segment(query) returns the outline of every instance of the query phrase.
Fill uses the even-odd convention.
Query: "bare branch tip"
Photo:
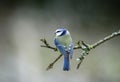
[[[50,65],[46,68],[47,72],[48,70],[53,68],[53,63],[49,64]]]
[[[76,69],[79,69],[80,65],[81,65],[82,61],[80,61],[77,66]]]

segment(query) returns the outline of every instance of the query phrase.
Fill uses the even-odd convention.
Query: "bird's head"
[[[56,36],[60,36],[69,35],[70,34],[68,30],[65,28],[60,28],[56,30],[55,33]]]

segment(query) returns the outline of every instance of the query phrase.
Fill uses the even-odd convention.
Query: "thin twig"
[[[46,70],[48,70],[52,68],[53,68],[53,66],[62,56],[62,54],[60,55],[51,63],[49,65]]]
[[[116,32],[115,32],[101,40],[100,40],[92,45],[91,44],[91,49],[92,49],[107,41],[119,35],[120,35],[120,31]]]
[[[57,48],[50,46],[46,40],[47,39],[40,39],[40,41],[41,41],[45,44],[40,46],[43,47],[51,49],[55,51],[57,51]]]
[[[78,59],[80,59],[80,61],[77,66],[77,68],[78,70],[80,66],[83,61],[83,59],[86,57],[82,56]]]
[[[73,49],[81,49],[81,45],[82,41],[78,41],[76,44],[78,45],[73,47],[75,48]]]
[[[90,46],[84,42],[82,41],[81,47],[83,51],[82,52],[81,56],[77,59],[79,62],[76,69],[80,69],[79,68],[85,57],[86,56],[88,55],[90,50]]]

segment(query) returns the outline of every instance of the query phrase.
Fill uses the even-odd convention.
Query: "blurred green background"
[[[41,48],[40,45],[41,45],[40,38],[46,38],[49,43],[53,46],[54,35],[53,33],[57,28],[62,27],[66,27],[70,32],[75,44],[78,40],[82,40],[90,44],[92,44],[110,34],[115,31],[118,31],[120,28],[120,1],[118,0],[61,0],[1,0],[0,3],[0,82],[120,82],[120,36],[114,38],[101,45],[95,49],[91,51],[89,56],[86,57],[79,70],[76,70],[77,63],[76,59],[80,54],[82,50],[75,50],[74,57],[71,61],[71,69],[69,72],[65,72],[62,70],[63,64],[63,57],[55,64],[53,69],[46,71],[46,67],[58,56],[58,53],[46,48]]]

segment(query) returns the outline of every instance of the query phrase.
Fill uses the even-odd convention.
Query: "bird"
[[[55,33],[54,43],[56,46],[56,47],[60,53],[64,56],[64,61],[63,70],[65,71],[69,71],[70,69],[70,59],[72,59],[73,54],[74,46],[70,33],[66,28],[62,27],[58,28],[54,33]]]

